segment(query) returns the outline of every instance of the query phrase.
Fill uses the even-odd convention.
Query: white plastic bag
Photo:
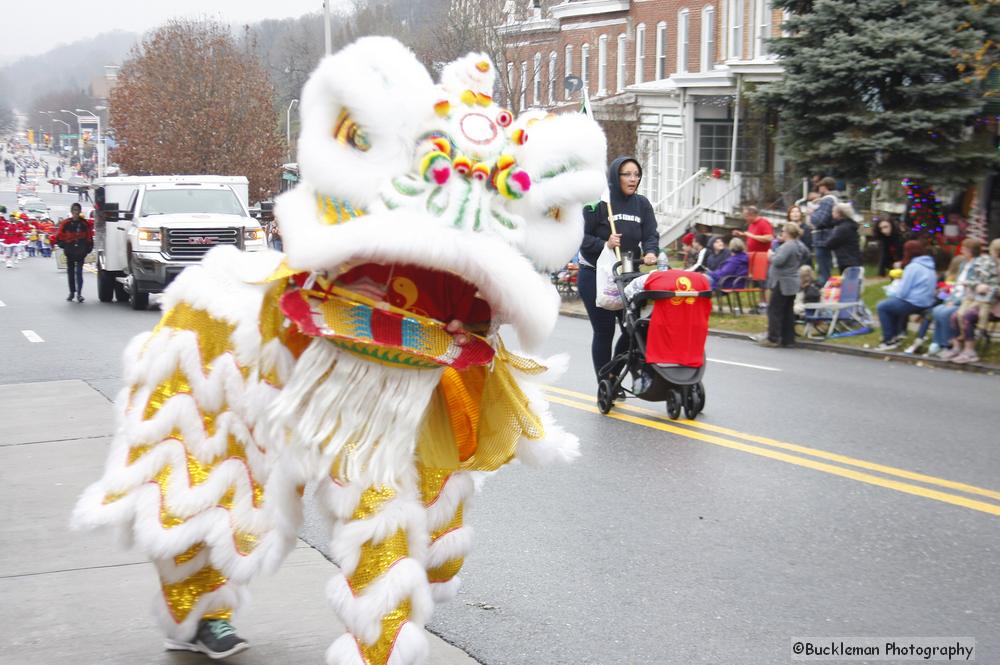
[[[618,259],[613,251],[605,244],[596,264],[596,283],[597,291],[595,300],[598,307],[614,311],[621,310],[624,306],[619,289],[614,279],[613,268]]]

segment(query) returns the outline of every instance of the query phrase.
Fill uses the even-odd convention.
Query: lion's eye
[[[369,150],[371,146],[367,136],[363,129],[355,122],[346,109],[341,111],[333,130],[333,135],[337,142],[354,148],[364,152]]]
[[[513,121],[513,117],[510,111],[503,110],[499,112],[499,113],[496,119],[497,123],[502,127],[508,127]]]

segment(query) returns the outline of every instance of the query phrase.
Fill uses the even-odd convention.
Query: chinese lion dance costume
[[[180,275],[163,296],[163,317],[154,330],[135,338],[125,351],[125,387],[118,400],[118,424],[103,476],[82,494],[73,517],[76,527],[116,526],[154,562],[162,585],[155,605],[169,645],[191,643],[201,621],[228,620],[244,601],[248,580],[276,568],[295,544],[307,483],[334,526],[330,549],[341,572],[327,585],[328,598],[348,631],[331,644],[325,657],[331,665],[400,665],[423,662],[428,647],[425,629],[435,603],[454,597],[472,536],[462,511],[475,489],[474,474],[494,471],[514,460],[536,465],[575,458],[578,440],[555,425],[537,382],[552,367],[504,348],[498,328],[509,324],[528,350],[544,340],[558,317],[558,295],[542,271],[560,267],[577,251],[582,235],[581,207],[599,197],[604,187],[605,138],[596,123],[579,114],[553,116],[534,111],[516,118],[491,99],[496,71],[486,56],[474,53],[444,67],[438,86],[407,49],[392,39],[370,36],[323,60],[303,89],[299,159],[302,182],[275,204],[286,253],[218,247]]]

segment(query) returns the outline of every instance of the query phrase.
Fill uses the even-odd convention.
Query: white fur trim
[[[406,172],[410,167],[418,129],[433,112],[433,82],[412,53],[396,40],[384,37],[365,37],[322,60],[303,88],[301,106],[302,128],[298,144],[298,159],[303,181],[311,184],[326,195],[349,200],[357,207],[367,207],[386,180]],[[366,152],[338,143],[333,136],[333,128],[342,109],[347,109],[354,120],[366,134],[372,147]],[[285,217],[281,222],[283,236],[294,221]]]
[[[451,521],[460,505],[465,504],[468,508],[468,501],[475,492],[475,486],[470,472],[455,472],[447,480],[438,495],[427,508],[428,530],[434,531],[443,527]]]
[[[520,166],[532,174],[533,184],[523,199],[510,203],[510,209],[527,220],[529,226],[520,249],[539,265],[551,271],[563,266],[579,248],[583,231],[582,208],[585,204],[598,200],[606,187],[606,140],[599,125],[582,114],[568,113],[539,120],[528,127],[528,142],[514,153]],[[551,208],[560,208],[561,214],[558,221],[546,215]]]
[[[429,620],[433,610],[433,602],[424,568],[412,558],[405,558],[396,563],[358,596],[353,594],[345,576],[337,575],[328,584],[327,595],[335,611],[348,630],[369,644],[376,640],[381,631],[381,619],[405,600],[409,600],[411,605],[411,620],[422,627]]]
[[[464,558],[471,552],[474,530],[468,526],[463,526],[452,531],[445,533],[432,543],[428,551],[426,567],[432,569],[441,566],[450,561]]]
[[[460,589],[462,582],[461,577],[457,575],[446,582],[431,583],[431,592],[435,603],[438,604],[451,601],[456,597]]]

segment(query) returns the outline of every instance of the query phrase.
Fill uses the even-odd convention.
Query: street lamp
[[[93,111],[77,108],[76,112],[87,113],[97,121],[97,151],[98,155],[97,164],[97,177],[99,178],[104,176],[104,152],[102,143],[101,121],[99,116]]]
[[[292,160],[291,135],[290,124],[290,115],[294,106],[298,104],[299,100],[297,99],[292,99],[288,106],[286,116],[286,136],[287,158],[290,163]]]
[[[82,137],[82,133],[80,129],[80,116],[73,112],[65,109],[61,109],[60,112],[65,113],[72,115],[76,118],[78,125],[77,139],[78,145],[78,155],[82,163],[83,152]]]

